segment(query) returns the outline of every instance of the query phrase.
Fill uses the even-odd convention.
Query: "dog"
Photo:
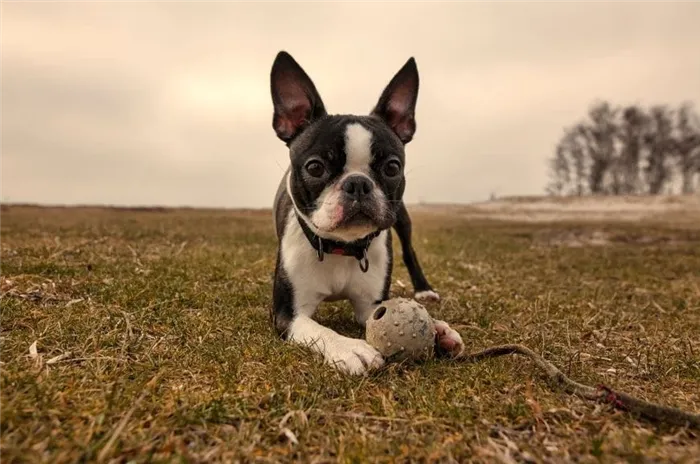
[[[274,132],[289,148],[290,164],[281,181],[274,200],[273,215],[278,244],[270,321],[282,339],[309,347],[323,356],[325,362],[348,374],[364,374],[383,365],[384,360],[378,351],[363,340],[346,337],[318,323],[312,317],[321,302],[348,299],[352,304],[356,321],[363,326],[377,305],[389,298],[392,269],[392,228],[396,231],[417,300],[439,300],[439,296],[425,278],[412,244],[411,220],[402,199],[406,183],[404,175],[405,147],[413,138],[416,129],[415,112],[419,83],[418,69],[412,56],[389,82],[369,115],[330,115],[310,77],[288,52],[280,51],[275,58],[270,75]],[[458,354],[464,347],[461,337],[443,321],[436,321],[438,348],[449,354]]]

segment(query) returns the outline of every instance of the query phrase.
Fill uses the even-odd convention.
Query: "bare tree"
[[[548,193],[552,195],[562,195],[566,186],[569,182],[570,178],[570,169],[567,154],[567,148],[565,139],[557,144],[554,157],[550,161],[550,183],[547,188]]]
[[[700,117],[694,112],[692,104],[688,103],[684,103],[679,109],[677,113],[677,120],[674,153],[676,160],[677,166],[682,178],[682,193],[687,194],[694,192],[693,177],[700,172]]]
[[[648,187],[648,193],[655,195],[661,193],[664,187],[670,178],[671,172],[669,164],[669,159],[675,148],[675,142],[673,138],[673,116],[671,111],[664,105],[656,105],[650,109],[650,121],[649,128],[643,139],[648,150],[647,163],[645,170],[646,179]]]
[[[569,130],[565,137],[570,162],[573,172],[573,176],[571,180],[572,184],[570,191],[573,195],[581,196],[585,194],[588,175],[588,167],[587,165],[585,141],[577,130]]]
[[[637,193],[640,189],[640,177],[639,173],[643,140],[648,124],[648,118],[642,109],[634,105],[625,108],[622,112],[622,119],[618,136],[621,144],[620,163],[620,169],[622,172],[622,193],[627,194]]]
[[[589,177],[589,189],[592,194],[598,194],[605,193],[605,187],[604,182],[606,173],[616,163],[615,148],[615,138],[617,131],[615,120],[618,110],[612,108],[608,102],[599,102],[591,107],[589,111],[590,124],[579,124],[576,130],[585,142],[586,153],[591,162]],[[618,191],[620,182],[616,172],[612,182],[612,189],[614,193]]]

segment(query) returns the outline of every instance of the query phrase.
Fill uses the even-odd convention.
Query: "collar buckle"
[[[297,215],[297,218],[302,230],[312,246],[316,251],[319,262],[323,262],[326,253],[348,256],[351,256],[358,260],[359,267],[363,273],[367,272],[369,268],[368,250],[373,239],[379,235],[380,231],[376,231],[364,238],[356,242],[349,243],[343,242],[337,242],[330,240],[325,240],[311,231],[302,218]]]

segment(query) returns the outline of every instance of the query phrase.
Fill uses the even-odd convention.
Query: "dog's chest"
[[[387,274],[389,261],[387,242],[388,231],[384,231],[373,240],[368,250],[369,269],[365,273],[361,270],[358,260],[353,257],[325,254],[323,261],[319,260],[316,250],[312,248],[300,227],[294,214],[290,212],[281,242],[281,263],[293,289],[295,300],[300,304],[310,304],[314,301],[346,299],[376,300],[381,295]]]

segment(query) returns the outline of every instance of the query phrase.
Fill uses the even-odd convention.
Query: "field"
[[[275,245],[270,212],[172,209],[46,208],[4,205],[1,218],[2,284],[1,444],[2,462],[281,462],[427,462],[698,462],[700,450],[698,431],[659,425],[551,390],[531,362],[511,356],[469,365],[441,359],[413,365],[391,365],[365,378],[346,377],[321,364],[304,349],[279,341],[268,324]],[[428,310],[460,331],[470,351],[501,343],[523,343],[539,353],[577,380],[594,385],[602,383],[644,399],[700,412],[700,203],[694,199],[639,206],[632,198],[621,206],[537,202],[524,199],[471,206],[414,206],[413,210],[415,247],[428,277],[443,298]],[[345,301],[323,306],[318,319],[346,335],[362,336]],[[398,252],[392,294],[410,296],[413,290]]]

